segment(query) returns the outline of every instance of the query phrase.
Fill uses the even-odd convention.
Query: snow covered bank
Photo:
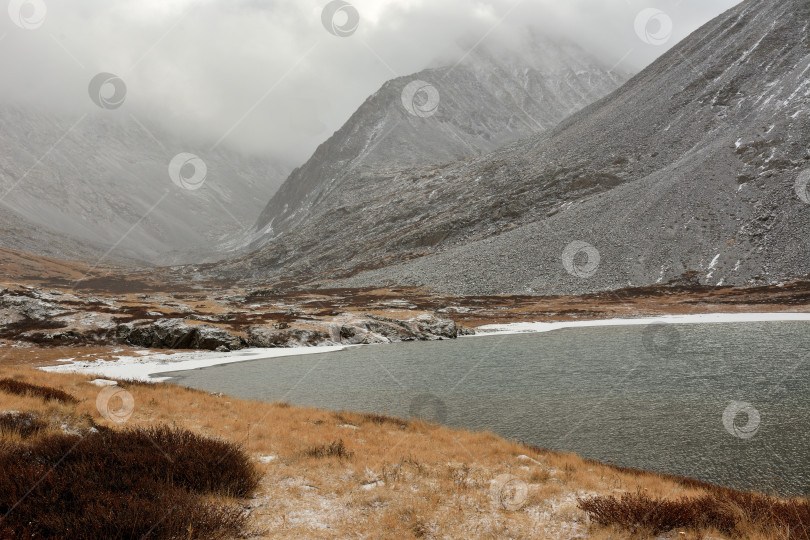
[[[134,356],[117,356],[115,361],[91,361],[60,360],[60,365],[41,368],[45,371],[59,373],[77,373],[90,374],[111,379],[131,379],[161,381],[169,378],[150,376],[162,372],[191,370],[225,364],[254,360],[269,359],[288,356],[313,354],[339,351],[353,346],[336,345],[328,346],[281,348],[247,349],[225,353],[202,351],[185,352],[170,354],[148,351],[135,351]],[[566,328],[606,326],[645,325],[657,323],[682,324],[795,321],[810,321],[810,313],[718,313],[712,314],[671,315],[655,317],[551,322],[530,322],[488,325],[476,328],[476,334],[469,337],[544,332]]]
[[[678,324],[691,324],[753,322],[804,321],[810,321],[810,313],[713,313],[705,314],[671,315],[641,318],[622,318],[594,320],[548,322],[529,322],[487,325],[477,327],[475,336],[479,336],[545,332],[559,329],[568,328],[607,326],[644,325],[659,323]]]
[[[345,349],[347,346],[318,346],[310,347],[256,349],[245,349],[226,353],[202,351],[174,353],[176,354],[154,353],[147,351],[137,351],[135,356],[116,356],[116,360],[104,361],[73,361],[60,365],[40,368],[45,371],[57,373],[74,373],[91,374],[112,379],[128,379],[158,381],[168,380],[168,377],[151,377],[151,375],[162,372],[190,370],[238,362],[275,358],[289,356],[333,352]]]

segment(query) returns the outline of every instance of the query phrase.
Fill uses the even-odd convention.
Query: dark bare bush
[[[16,395],[25,396],[32,396],[41,398],[45,400],[54,400],[66,404],[73,404],[78,403],[78,400],[70,394],[61,390],[51,387],[35,385],[9,378],[0,379],[0,391]]]
[[[380,425],[389,424],[397,426],[397,427],[406,425],[407,421],[387,415],[381,414],[363,413],[361,416],[363,421],[372,423]]]
[[[67,324],[63,322],[50,320],[44,321],[29,319],[23,319],[23,320],[6,324],[0,328],[0,338],[11,339],[22,339],[28,341],[36,341],[31,336],[23,335],[29,331],[37,335],[36,330],[53,330],[65,328]],[[44,335],[41,331],[37,334]]]
[[[644,533],[655,536],[676,529],[708,530],[714,529],[731,536],[744,536],[752,530],[771,531],[780,531],[785,539],[810,540],[810,501],[794,500],[781,500],[763,495],[742,492],[718,487],[715,492],[700,497],[672,499],[654,499],[641,493],[626,494],[619,498],[612,496],[600,496],[582,499],[578,499],[578,506],[596,523],[606,526],[614,525],[635,533]]]
[[[302,453],[307,457],[320,458],[335,457],[341,459],[347,459],[352,457],[353,453],[346,448],[342,440],[338,440],[328,444],[319,445],[309,448]]]
[[[129,388],[138,387],[155,388],[161,385],[167,386],[166,385],[157,381],[153,381],[133,379],[117,379],[116,382],[118,387],[125,389]]]
[[[29,438],[45,430],[48,424],[39,418],[38,414],[30,412],[7,411],[0,414],[0,434],[6,435],[11,434],[17,434],[23,438]]]
[[[209,492],[238,497],[246,497],[256,489],[260,476],[249,456],[239,445],[222,440],[208,438],[189,431],[174,429],[167,426],[162,426],[149,429],[130,432],[131,438],[143,447],[157,445],[162,451],[164,461],[167,455],[172,461],[170,469],[174,482],[198,492]]]
[[[98,538],[124,539],[148,537],[159,538],[217,538],[232,537],[245,533],[248,515],[237,505],[216,502],[209,496],[216,494],[244,497],[250,495],[258,483],[259,475],[242,449],[235,444],[207,438],[185,431],[164,426],[145,430],[116,431],[105,430],[82,437],[62,434],[46,435],[31,443],[3,444],[0,448],[0,470],[6,471],[0,478],[0,517],[0,537],[59,538],[93,539]]]
[[[587,513],[593,521],[602,525],[616,525],[627,530],[657,535],[678,528],[704,528],[720,516],[700,515],[701,510],[711,511],[712,507],[700,508],[697,501],[684,498],[671,500],[653,499],[643,494],[625,494],[620,499],[610,496],[578,500],[578,506]],[[726,533],[734,524],[733,520],[729,523],[723,523],[723,527],[717,527]]]

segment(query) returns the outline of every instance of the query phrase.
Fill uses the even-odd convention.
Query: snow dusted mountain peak
[[[263,247],[250,256],[219,267],[218,272],[248,278],[296,280],[333,278],[329,286],[413,285],[459,294],[572,294],[686,279],[708,285],[772,284],[807,277],[810,257],[807,180],[810,176],[810,77],[810,4],[805,0],[747,0],[704,25],[614,92],[550,127],[479,157],[446,163],[424,160],[422,167],[385,167],[387,155],[374,150],[383,165],[357,167],[350,175],[333,168],[326,190],[318,180],[318,163],[292,177],[265,211],[261,224],[273,221],[274,232]],[[485,70],[495,84],[460,66],[442,82],[442,70],[423,72],[417,77],[438,87],[443,101],[427,124],[410,114],[398,127],[395,150],[407,157],[426,147],[445,151],[436,134],[463,134],[471,148],[485,140],[480,134],[507,134],[520,123],[492,123],[491,104],[515,103],[540,124],[552,108],[525,109],[526,88],[533,88],[544,106],[570,97],[593,76],[543,77],[516,80]],[[576,272],[569,256],[586,256],[588,272]],[[475,88],[484,101],[466,100],[465,87]],[[392,94],[408,81],[401,79],[383,88]],[[355,120],[370,113],[362,108]],[[435,131],[417,131],[426,124]],[[509,120],[526,119],[515,113]]]
[[[328,194],[336,192],[347,177],[434,163],[438,164],[485,154],[528,135],[545,132],[574,112],[606,95],[626,81],[629,75],[611,70],[573,44],[559,44],[527,29],[521,38],[508,43],[482,44],[461,54],[451,64],[390,80],[369,98],[334,135],[321,145],[308,162],[293,172],[262,213],[256,225],[253,239],[259,242],[306,219]]]

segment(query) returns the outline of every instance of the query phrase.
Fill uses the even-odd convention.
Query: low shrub
[[[699,530],[714,529],[732,536],[746,536],[753,531],[779,531],[785,539],[810,540],[810,501],[794,500],[781,500],[758,494],[741,492],[723,488],[716,488],[716,492],[699,497],[672,499],[655,499],[640,493],[623,495],[620,499],[613,496],[600,496],[582,499],[578,499],[578,506],[589,515],[592,521],[605,526],[615,525],[632,532],[642,532],[654,536],[676,529],[686,529]]]
[[[40,386],[27,383],[17,380],[9,378],[0,379],[0,391],[21,396],[32,396],[41,398],[45,400],[54,400],[66,404],[74,404],[79,402],[75,397],[68,393],[58,389],[46,386]]]
[[[390,424],[394,425],[398,427],[407,424],[407,421],[387,415],[381,414],[363,413],[361,416],[364,421],[380,425],[386,424]]]
[[[36,413],[28,412],[7,411],[0,414],[0,434],[6,435],[15,433],[24,438],[29,438],[41,432],[46,429],[48,424],[42,420]]]
[[[338,440],[329,444],[325,444],[312,447],[304,451],[304,455],[308,457],[319,458],[335,457],[341,459],[349,459],[353,454],[345,446],[342,440]]]
[[[116,382],[117,386],[124,389],[136,387],[140,387],[153,388],[157,387],[160,383],[156,381],[149,381],[134,379],[128,379],[117,379]]]
[[[0,538],[74,538],[79,540],[100,538],[121,539],[149,537],[158,538],[216,538],[231,537],[244,533],[248,516],[239,506],[216,502],[210,495],[249,496],[258,484],[259,474],[242,448],[232,443],[203,437],[187,431],[162,426],[144,430],[103,430],[85,436],[58,434],[46,435],[28,443],[0,445],[0,468],[4,473],[0,478]]]

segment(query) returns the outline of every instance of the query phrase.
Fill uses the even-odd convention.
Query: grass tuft
[[[353,453],[346,448],[342,440],[338,440],[331,443],[314,446],[304,451],[303,454],[308,457],[317,458],[322,458],[335,457],[341,459],[348,459],[352,457]]]

